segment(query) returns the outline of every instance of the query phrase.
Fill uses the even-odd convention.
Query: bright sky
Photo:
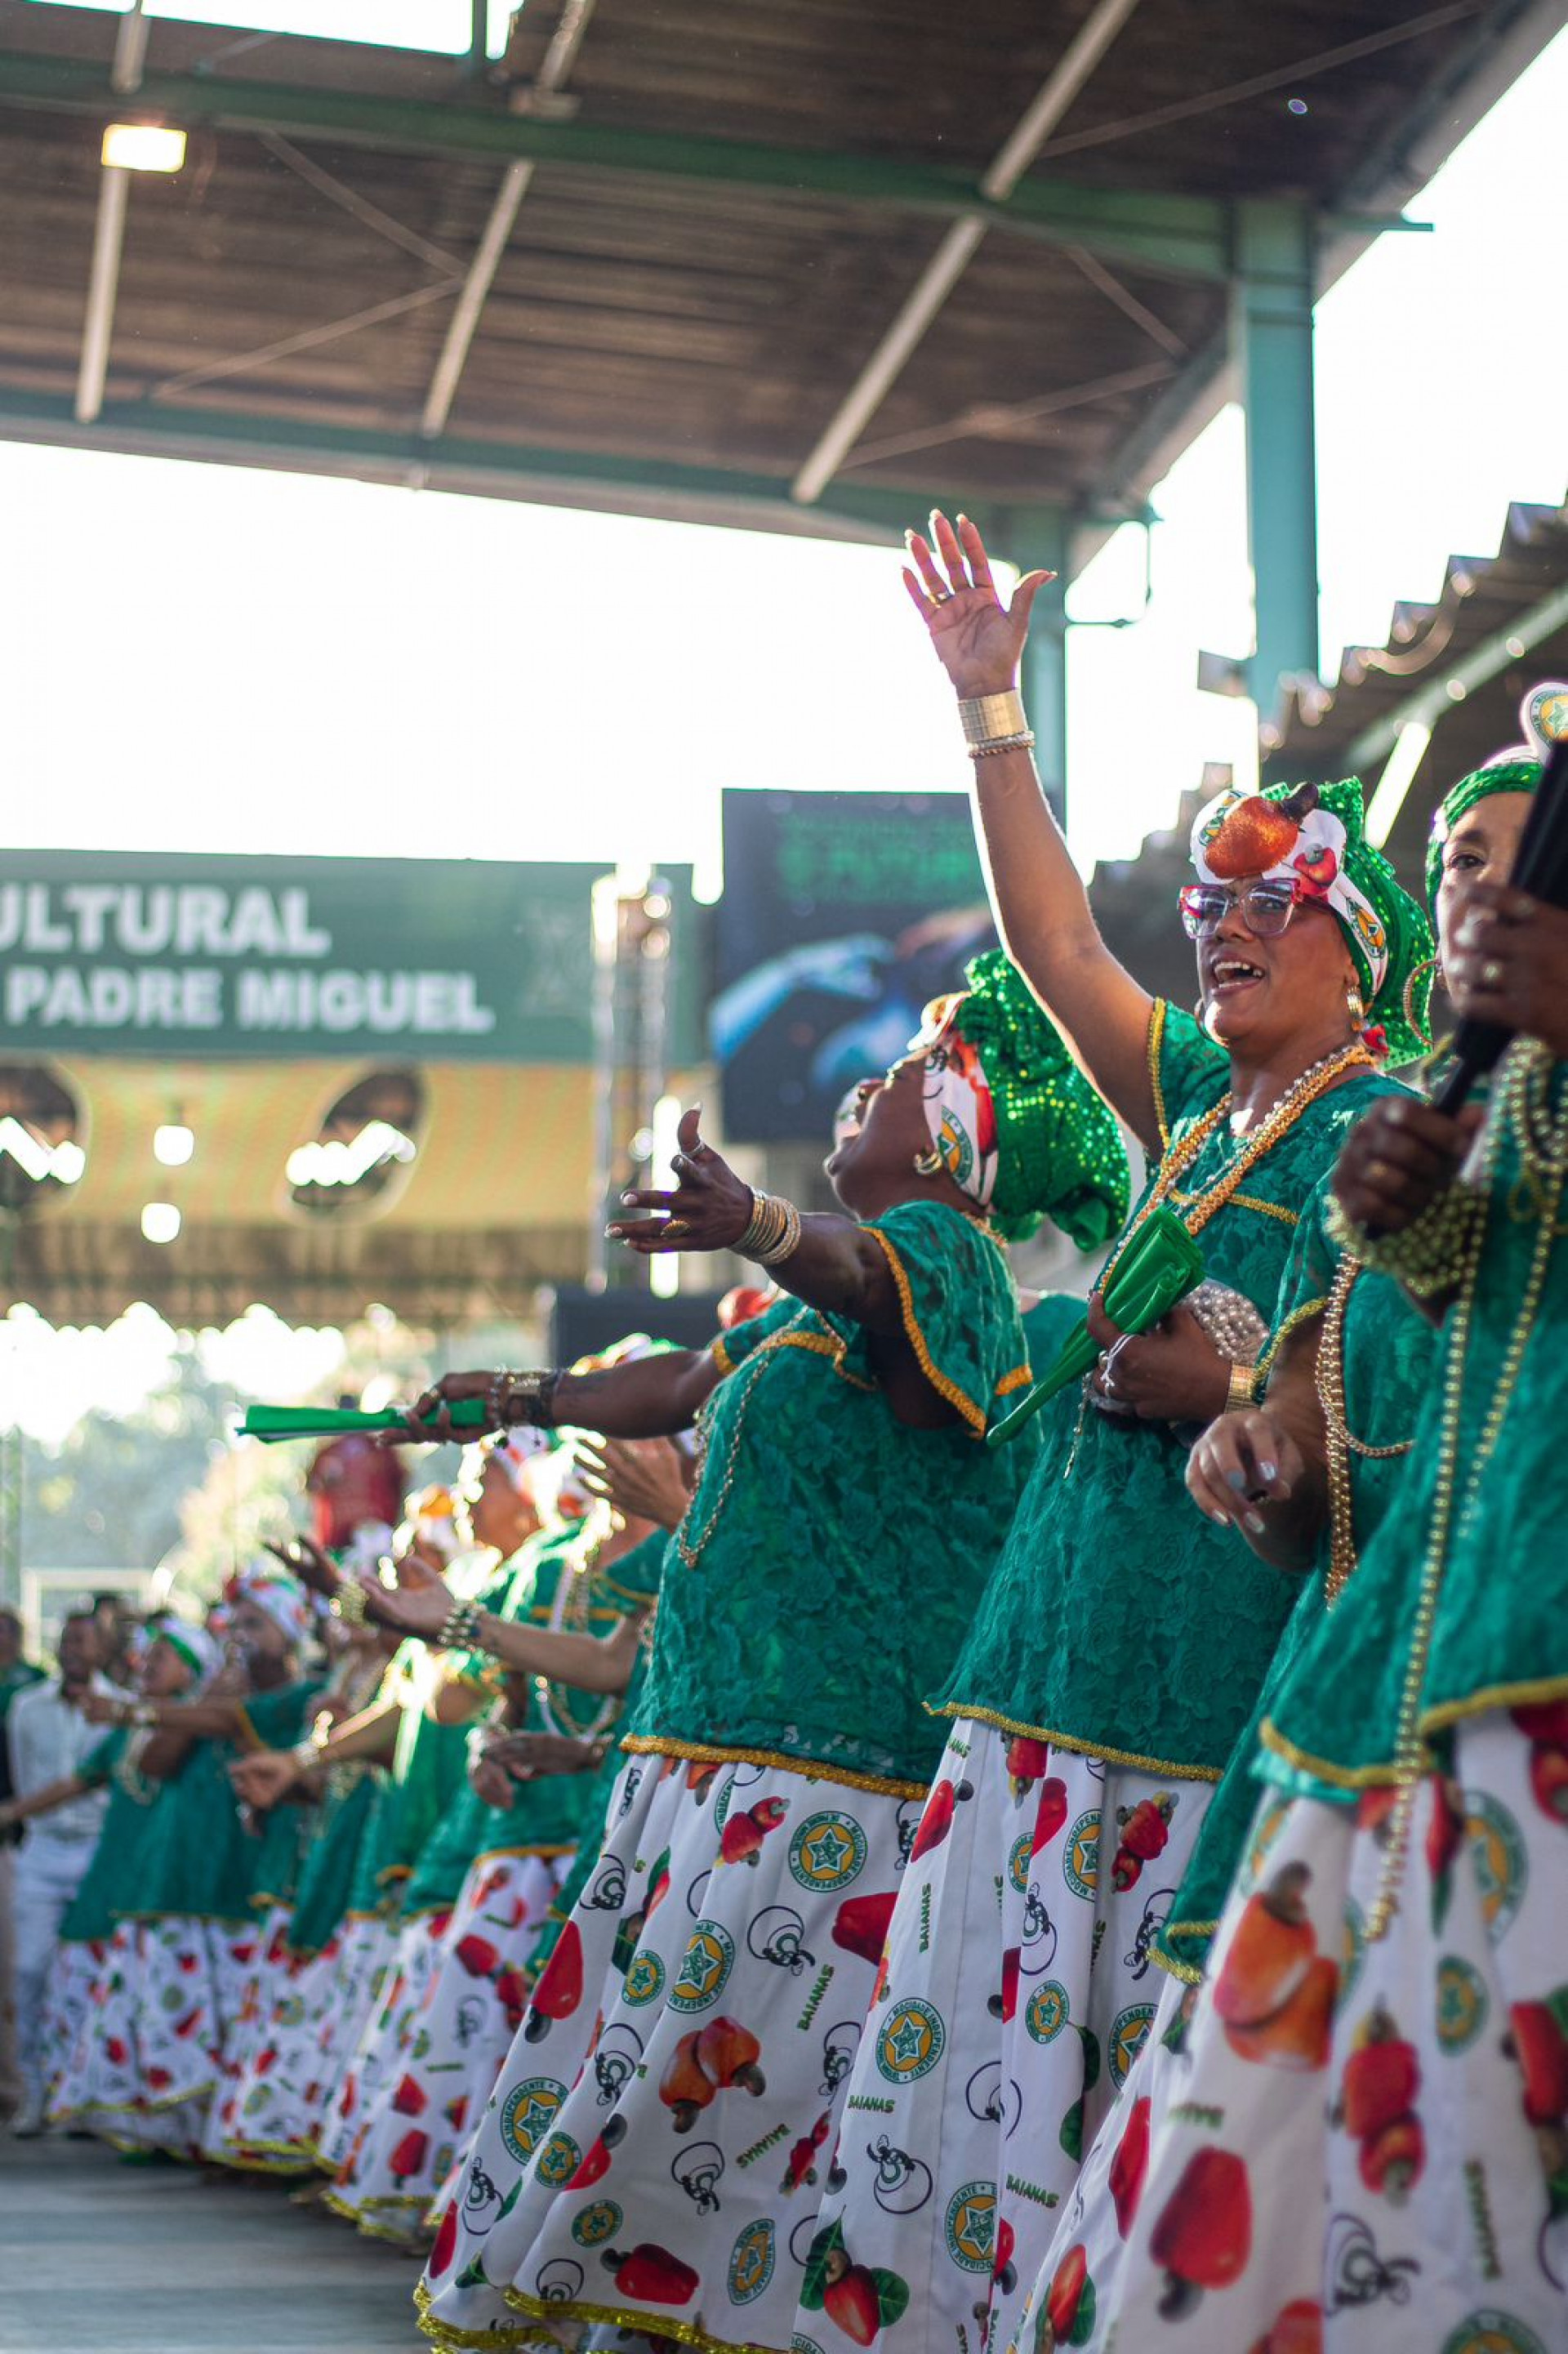
[[[0,716],[7,832],[16,844],[693,861],[715,880],[723,786],[929,789],[964,781],[949,702],[887,552],[318,480],[0,444],[6,558],[0,578],[0,641],[13,655]],[[1492,552],[1510,499],[1560,503],[1568,489],[1568,312],[1544,281],[1568,102],[1568,34],[1561,36],[1411,207],[1436,233],[1383,239],[1319,305],[1318,349],[1323,648],[1330,676],[1342,643],[1385,639],[1393,600],[1436,594],[1448,554]],[[1131,853],[1209,759],[1247,758],[1251,706],[1196,694],[1198,649],[1242,653],[1250,641],[1240,419],[1219,418],[1155,493],[1154,601],[1137,627],[1071,636],[1071,833],[1080,863]],[[294,23],[318,32],[464,47],[466,0],[291,0]],[[1068,612],[1083,620],[1136,611],[1142,597],[1141,535],[1124,530],[1074,587]],[[0,1360],[0,1413],[41,1414],[36,1333]],[[148,12],[254,22],[258,0]]]

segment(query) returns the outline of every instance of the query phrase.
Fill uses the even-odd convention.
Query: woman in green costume
[[[369,2234],[416,2246],[427,2238],[426,2213],[490,2089],[523,2009],[524,1970],[576,1850],[593,1794],[592,1776],[635,1659],[646,1600],[621,1584],[620,1559],[647,1535],[646,1523],[617,1521],[587,1493],[565,1448],[557,1448],[535,1475],[547,1532],[524,1549],[503,1592],[477,1605],[487,1651],[448,1658],[446,1672],[490,1702],[496,1720],[550,1744],[553,1761],[521,1783],[480,1766],[424,1849],[404,1895],[405,1920],[434,1915],[435,1946],[422,1994],[386,2022],[362,2072],[358,2128],[326,2202]],[[503,1696],[492,1702],[497,1662],[509,1670]],[[547,1666],[552,1652],[567,1654],[561,1667]],[[578,1676],[596,1697],[579,1698]]]
[[[135,1966],[135,1928],[121,1915],[138,1900],[155,1807],[165,1786],[141,1772],[141,1760],[152,1732],[115,1725],[84,1759],[79,1774],[0,1809],[0,1829],[48,1811],[90,1788],[108,1787],[109,1803],[94,1856],[62,1923],[45,2021],[46,2107],[50,2122],[86,2127],[116,2117],[134,2103],[135,2072],[131,2020]],[[175,1701],[197,1692],[219,1665],[220,1649],[204,1629],[170,1618],[155,1629],[137,1681],[143,1702]]]
[[[1351,1296],[1395,1276],[1441,1324],[1436,1367],[1380,1525],[1331,1611],[1318,1614],[1275,1683],[1250,1757],[1266,1786],[1186,2028],[1180,2093],[1121,2175],[1128,2213],[1112,2301],[1080,2328],[1082,2251],[1053,2285],[1059,2342],[1153,2349],[1192,2338],[1220,2349],[1542,2354],[1568,2339],[1568,1974],[1562,1935],[1568,1861],[1568,1675],[1560,1328],[1568,1308],[1568,917],[1508,892],[1507,864],[1539,768],[1508,755],[1455,787],[1433,828],[1445,975],[1454,1007],[1522,1031],[1498,1071],[1477,1160],[1458,1177],[1475,1128],[1413,1104],[1378,1109],[1351,1136],[1336,1177],[1338,1240],[1371,1267]],[[1568,691],[1542,688],[1526,705],[1532,725],[1568,730]],[[1257,1465],[1257,1512],[1282,1509]]]
[[[125,2137],[184,2156],[198,2148],[210,2098],[223,2079],[226,2043],[234,2028],[256,1941],[252,1895],[259,1884],[285,1889],[297,1868],[301,1841],[297,1809],[255,1826],[238,1806],[227,1769],[244,1749],[298,1737],[320,1685],[301,1670],[311,1623],[307,1596],[296,1580],[270,1568],[257,1568],[241,1579],[232,1615],[231,1661],[199,1699],[105,1704],[111,1712],[152,1734],[142,1755],[141,1771],[172,1785],[154,1817],[132,1918],[143,1925],[133,2021],[138,2079],[135,2116],[123,2128]]]
[[[440,2344],[528,2338],[541,2317],[569,2345],[600,2324],[726,2346],[789,2346],[810,2253],[814,2179],[827,2157],[938,1736],[923,1698],[957,1649],[1023,1482],[1033,1447],[985,1448],[985,1429],[1029,1378],[1014,1286],[999,1239],[1052,1214],[1086,1244],[1105,1238],[1125,1204],[1126,1166],[1116,1130],[1001,956],[973,965],[970,993],[945,1002],[885,1080],[871,1083],[827,1170],[849,1216],[806,1216],[741,1184],[685,1115],[671,1194],[633,1193],[614,1233],[640,1249],[738,1249],[772,1271],[786,1296],[712,1349],[596,1376],[450,1376],[417,1412],[420,1428],[448,1398],[481,1394],[497,1415],[580,1421],[621,1437],[677,1430],[702,1408],[703,1459],[690,1504],[665,1559],[652,1659],[606,1847],[575,1915],[584,1956],[599,1955],[599,1891],[613,1889],[620,1933],[582,2001],[605,2022],[580,2073],[575,2005],[557,2045],[557,1983],[546,1972],[471,2152],[463,2195],[444,2216],[422,2297],[427,2327]],[[574,1950],[565,1932],[551,1968],[564,1978]]]
[[[908,588],[959,697],[995,912],[1014,961],[1147,1154],[1149,1181],[1097,1288],[1155,1207],[1179,1214],[1202,1251],[1206,1285],[1149,1335],[1122,1337],[1093,1300],[1089,1326],[1107,1353],[1081,1395],[1062,1395],[1038,1416],[1039,1457],[968,1635],[931,1696],[950,1731],[888,1937],[884,1991],[857,2060],[849,2102],[869,2114],[844,2136],[819,2221],[819,2260],[795,2326],[827,2354],[849,2354],[875,2308],[892,2354],[961,2354],[991,2340],[1020,2284],[1033,2279],[1088,2143],[1147,2035],[1159,1988],[1149,1956],[1231,1748],[1253,1706],[1298,1586],[1192,1513],[1182,1483],[1192,1437],[1227,1406],[1249,1403],[1294,1237],[1355,1118],[1393,1085],[1380,1067],[1387,1044],[1404,1045],[1402,991],[1428,934],[1424,917],[1364,838],[1359,784],[1223,793],[1198,814],[1179,916],[1195,944],[1200,1002],[1194,1015],[1151,998],[1109,953],[1039,786],[1015,682],[1037,575],[1001,607],[978,531],[935,519],[935,545],[912,535]]]

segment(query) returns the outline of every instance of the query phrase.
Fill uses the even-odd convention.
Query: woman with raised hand
[[[1336,1174],[1338,1238],[1357,1266],[1349,1306],[1397,1280],[1442,1321],[1413,1436],[1353,1575],[1276,1674],[1248,1757],[1255,1803],[1230,1876],[1221,1863],[1190,1909],[1209,1912],[1213,1937],[1190,1948],[1207,1974],[1189,2005],[1178,2074],[1164,2069],[1130,2155],[1108,2162],[1118,2229],[1097,2190],[1062,2226],[1019,2346],[1183,2347],[1194,2326],[1214,2348],[1549,2348],[1568,2334],[1568,2051],[1563,1923],[1568,1889],[1568,1578],[1563,1575],[1561,1322],[1568,1303],[1568,917],[1509,892],[1507,870],[1540,766],[1508,755],[1457,785],[1436,813],[1428,875],[1436,896],[1446,982],[1456,1010],[1524,1027],[1499,1070],[1477,1159],[1459,1180],[1476,1127],[1420,1107],[1379,1107],[1351,1135]],[[1362,1364],[1347,1319],[1344,1396],[1366,1415],[1391,1367]],[[1224,1456],[1198,1474],[1207,1508],[1222,1508]],[[1289,1506],[1258,1484],[1246,1509],[1270,1522]]]
[[[1255,1701],[1298,1583],[1192,1512],[1182,1484],[1191,1439],[1220,1412],[1249,1405],[1297,1225],[1354,1119],[1392,1086],[1380,1066],[1389,1039],[1413,1055],[1401,999],[1428,928],[1363,833],[1359,785],[1220,794],[1192,828],[1194,878],[1174,910],[1196,945],[1199,1004],[1193,1015],[1150,998],[1107,949],[1039,786],[1015,682],[1038,574],[1001,605],[978,531],[935,518],[933,540],[913,535],[907,585],[959,696],[994,908],[1012,958],[1097,1085],[1145,1147],[1150,1181],[1100,1283],[1152,1210],[1169,1207],[1198,1240],[1209,1280],[1152,1333],[1123,1337],[1093,1302],[1090,1323],[1107,1353],[1083,1392],[1044,1408],[1038,1461],[961,1655],[937,1698],[951,1731],[903,1883],[796,2327],[832,2354],[880,2329],[894,2351],[977,2346],[1040,2262],[1088,2141],[1133,2060],[1155,2010],[1150,1954],[1217,1780]]]
[[[570,1421],[618,1437],[674,1432],[703,1413],[696,1487],[665,1559],[652,1655],[607,1839],[503,2068],[426,2275],[423,2318],[438,2344],[503,2344],[549,2331],[569,2345],[605,2324],[721,2345],[788,2347],[810,2254],[814,2201],[939,1736],[924,1701],[953,1659],[1026,1475],[1031,1447],[988,1450],[985,1429],[1028,1378],[1015,1290],[1001,1241],[1049,1211],[1086,1242],[1105,1239],[1126,1204],[1120,1138],[1001,957],[971,966],[971,992],[937,1007],[920,1041],[884,1080],[870,1082],[827,1167],[846,1215],[808,1215],[742,1184],[686,1115],[672,1193],[632,1195],[614,1231],[639,1250],[737,1249],[771,1270],[783,1295],[715,1346],[595,1374],[449,1375],[416,1411],[420,1430],[453,1398],[484,1397],[493,1417]],[[603,2020],[585,2068],[579,2021]],[[607,1958],[600,1915],[617,1929]]]

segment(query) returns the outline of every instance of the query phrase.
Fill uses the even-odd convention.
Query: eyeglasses
[[[1184,886],[1180,895],[1180,909],[1184,930],[1193,940],[1212,938],[1233,908],[1239,914],[1246,929],[1258,938],[1277,937],[1287,928],[1298,899],[1295,887],[1288,883],[1255,880],[1234,889],[1220,885],[1196,884]]]

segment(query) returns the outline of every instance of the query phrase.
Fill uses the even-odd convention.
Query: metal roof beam
[[[130,173],[121,166],[102,165],[74,408],[79,421],[90,424],[101,408],[105,389],[130,193]],[[140,88],[150,28],[140,0],[136,1],[118,25],[108,98],[132,94]]]
[[[480,320],[535,168],[534,161],[519,159],[508,164],[471,261],[429,384],[419,429],[423,439],[435,441],[444,432]],[[579,51],[598,0],[566,0],[561,16],[534,83],[513,93],[512,111],[527,114],[541,100],[546,102],[559,97]],[[474,0],[476,22],[486,17],[487,0]]]
[[[90,428],[78,425],[69,399],[0,387],[0,439],[307,472],[668,519],[895,546],[921,504],[914,493],[864,484],[834,484],[830,507],[803,510],[789,499],[788,477],[589,451],[447,438],[428,443],[415,430],[401,434],[210,409],[179,409],[162,400],[109,403]],[[1033,512],[1024,502],[1013,513]]]
[[[982,214],[969,211],[951,225],[799,470],[790,493],[801,504],[813,504],[850,453],[935,321],[984,237],[989,223]],[[980,181],[981,195],[995,203],[1009,200],[1046,138],[1064,114],[1139,0],[1096,0],[1096,5]]]
[[[962,169],[917,162],[617,129],[517,112],[481,101],[429,101],[194,75],[152,73],[139,94],[145,111],[183,124],[321,139],[384,152],[440,155],[469,162],[481,157],[661,177],[692,186],[747,187],[792,199],[836,201],[958,221],[969,217],[1013,235],[1082,248],[1103,258],[1179,277],[1224,281],[1229,270],[1230,215],[1225,203],[1206,197],[1092,187],[1025,177],[1001,201]],[[101,67],[73,59],[0,52],[0,106],[101,117],[110,96]],[[1396,218],[1365,220],[1368,229],[1400,225]]]

